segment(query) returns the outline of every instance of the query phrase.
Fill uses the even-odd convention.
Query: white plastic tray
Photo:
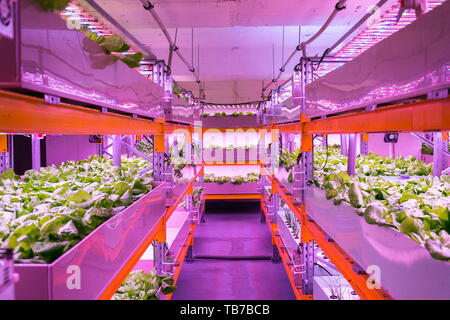
[[[367,224],[363,218],[357,215],[354,208],[344,203],[336,207],[332,201],[326,200],[324,191],[317,188],[307,190],[306,205],[308,215],[344,250],[365,270],[370,266],[378,267],[381,287],[394,299],[450,299],[450,263],[432,258],[428,251],[410,238],[394,229],[380,226]]]

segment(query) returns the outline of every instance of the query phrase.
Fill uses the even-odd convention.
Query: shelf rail
[[[279,194],[281,198],[287,205],[294,214],[302,226],[302,233],[305,232],[311,236],[317,243],[323,251],[362,299],[373,300],[388,300],[392,298],[382,289],[372,289],[367,285],[370,280],[369,275],[360,272],[360,268],[347,253],[322,230],[318,224],[308,217],[307,208],[302,204],[298,204],[276,178],[264,168],[261,168],[261,174],[265,176],[271,181],[273,192]],[[288,275],[291,273],[287,269]]]
[[[197,174],[192,178],[183,192],[178,198],[174,204],[166,209],[166,213],[162,216],[149,235],[141,244],[129,260],[110,283],[99,297],[99,300],[110,300],[115,293],[138,262],[143,254],[156,238],[161,236],[165,237],[166,222],[171,216],[179,205],[184,197],[192,190],[193,185],[198,177],[204,172],[204,168],[202,166]],[[193,242],[193,236],[196,225],[191,225],[190,232],[184,243],[185,244],[177,255],[175,262],[175,267],[174,280],[178,279],[188,248]]]

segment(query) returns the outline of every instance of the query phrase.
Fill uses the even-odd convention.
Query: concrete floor
[[[196,258],[194,263],[184,263],[173,299],[180,300],[282,300],[295,299],[289,281],[282,264],[275,264],[268,260],[250,260],[254,259],[270,259],[272,252],[271,236],[267,224],[260,222],[259,203],[237,202],[227,202],[223,201],[207,204],[206,222],[199,225],[195,234],[193,253]],[[232,257],[236,259],[249,259],[247,260],[225,260],[224,257]]]

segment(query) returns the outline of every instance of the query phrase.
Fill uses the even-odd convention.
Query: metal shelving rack
[[[112,151],[109,155],[103,147],[101,152],[112,158],[114,166],[120,166],[122,151],[126,149],[128,154],[136,154],[150,161],[153,172],[157,187],[121,212],[101,225],[74,247],[50,265],[33,265],[15,264],[15,270],[22,278],[16,286],[17,298],[40,299],[110,299],[150,245],[154,246],[153,266],[160,275],[168,268],[165,260],[167,222],[184,200],[189,214],[188,219],[177,237],[177,242],[181,243],[174,255],[171,269],[176,283],[185,258],[190,255],[195,228],[201,217],[204,206],[195,208],[192,203],[193,190],[198,180],[202,181],[203,169],[202,165],[182,169],[185,179],[181,182],[174,181],[174,166],[164,161],[169,149],[169,136],[173,134],[183,134],[189,144],[187,153],[189,160],[193,161],[193,151],[190,145],[198,104],[192,98],[187,101],[173,98],[172,82],[160,61],[151,62],[152,75],[151,79],[119,62],[103,65],[101,71],[89,68],[90,56],[81,45],[84,35],[76,30],[69,30],[64,22],[56,13],[40,11],[35,4],[27,0],[15,2],[12,23],[14,27],[11,37],[1,39],[2,47],[9,48],[2,53],[4,63],[14,62],[0,78],[0,131],[9,134],[32,134],[32,169],[40,169],[39,135],[99,135],[109,139]],[[149,157],[138,151],[130,142],[142,134],[153,138],[153,156]],[[27,43],[34,32],[48,29],[59,31],[31,47]],[[36,59],[35,51],[47,55],[46,62],[35,61],[37,71],[20,68],[26,61]],[[65,285],[71,275],[70,270],[80,270],[81,288],[70,288]],[[71,52],[65,52],[65,46],[56,45],[61,39],[57,35],[62,35],[75,41]],[[49,41],[59,50],[48,50]],[[53,67],[59,63],[67,67],[58,69]],[[99,49],[93,42],[91,49]],[[5,147],[3,153],[12,152]],[[34,20],[32,25],[25,23]],[[32,19],[23,18],[32,15]]]
[[[155,137],[155,154],[165,154],[167,143],[165,137],[177,130],[192,131],[192,126],[184,124],[169,123],[158,119],[143,119],[111,113],[103,113],[99,111],[68,104],[51,105],[42,99],[5,91],[0,91],[0,126],[3,132],[14,133],[67,134],[89,134],[113,135],[116,139],[113,145],[114,152],[113,158],[120,166],[120,151],[122,147],[122,137],[129,135],[150,135]],[[183,186],[171,205],[166,207],[165,212],[153,226],[137,248],[132,249],[133,253],[120,270],[110,279],[105,284],[105,289],[97,294],[99,299],[110,299],[148,247],[156,240],[156,246],[161,246],[165,241],[166,222],[183,200],[192,194],[194,184],[198,177],[203,174],[203,167],[199,166],[195,175],[191,176],[189,182]],[[196,224],[192,224],[188,235],[184,241],[183,249],[176,253],[174,265],[174,276],[177,281],[180,270],[189,248],[192,244]],[[165,197],[164,193],[158,195]],[[163,185],[170,182],[166,181]],[[142,199],[138,201],[146,201]]]
[[[450,104],[448,74],[450,60],[440,60],[442,72],[438,82],[439,86],[423,94],[423,87],[417,86],[417,91],[411,90],[408,96],[398,96],[396,92],[390,97],[384,97],[380,103],[363,106],[357,104],[354,108],[346,107],[341,110],[337,106],[333,112],[326,110],[321,116],[315,108],[311,114],[308,108],[312,100],[330,101],[323,92],[319,98],[317,92],[320,88],[316,81],[312,82],[312,59],[301,60],[301,69],[292,79],[292,87],[299,89],[292,91],[292,101],[297,101],[300,108],[297,120],[288,122],[276,121],[287,117],[276,117],[277,113],[283,112],[275,102],[269,102],[267,107],[276,109],[268,111],[264,128],[272,133],[272,149],[278,150],[278,146],[291,144],[294,135],[301,135],[301,164],[294,166],[294,182],[289,186],[284,185],[277,176],[273,163],[261,167],[261,188],[262,192],[261,207],[272,231],[273,243],[276,248],[288,274],[297,299],[313,299],[314,295],[312,288],[313,279],[314,243],[318,244],[325,254],[354,289],[361,299],[390,299],[445,298],[448,291],[448,282],[442,283],[450,271],[448,263],[432,259],[426,250],[410,239],[392,230],[376,226],[365,226],[363,220],[354,213],[358,228],[365,228],[361,233],[363,242],[368,242],[365,237],[372,236],[401,243],[418,257],[416,262],[409,262],[411,266],[400,271],[395,263],[383,258],[380,253],[370,252],[370,244],[359,248],[360,254],[350,253],[351,247],[344,241],[338,238],[338,225],[327,224],[326,228],[318,222],[317,208],[310,190],[306,182],[313,177],[313,135],[342,134],[349,135],[347,155],[349,160],[348,171],[350,175],[355,173],[357,135],[361,135],[361,154],[367,154],[368,133],[405,132],[434,132],[434,176],[448,172],[443,165],[446,156],[443,150],[446,145],[450,128]],[[301,226],[301,241],[300,260],[288,251],[279,236],[276,218],[280,198],[284,201],[297,218]],[[425,30],[430,31],[430,25],[443,18],[450,9],[449,2],[439,7],[425,17],[395,34],[397,41],[403,37],[413,43],[415,33]],[[373,280],[364,265],[372,259],[374,264],[378,262],[382,263],[386,274],[380,288],[367,285]],[[364,59],[371,59],[378,48],[376,44],[359,57],[353,65],[347,65],[338,70],[339,74],[348,76],[355,64],[359,66],[364,65]],[[339,83],[339,78],[333,70],[323,82],[323,86],[333,87],[332,79]],[[415,288],[410,288],[402,273],[411,275],[419,280]],[[399,52],[392,49],[386,59],[389,63],[399,58]],[[322,205],[329,211],[339,211],[344,209],[331,205]],[[401,72],[395,81],[411,80],[407,78],[402,79]],[[309,94],[313,89],[316,96],[311,100]],[[359,102],[363,98],[352,96],[354,100]],[[328,203],[323,196],[319,202]],[[340,99],[336,89],[334,98]],[[424,53],[418,50],[418,56]]]
[[[246,132],[250,130],[257,132],[259,129],[256,115],[250,116],[240,116],[231,118],[230,116],[224,116],[216,117],[211,116],[202,121],[202,136],[201,140],[203,144],[205,133],[209,132],[225,134],[228,132],[234,132],[235,128],[241,132]],[[205,159],[204,151],[209,150],[202,145],[202,163],[205,168],[210,167],[246,166],[254,166],[259,168],[263,160],[259,158],[254,159],[244,151],[244,155],[243,159],[239,159],[238,153],[237,149],[230,149],[234,151],[230,161],[227,148],[219,149],[221,154],[222,161],[218,161],[215,159]],[[219,192],[210,193],[206,192],[205,198],[208,200],[257,200],[261,198],[260,194],[256,192],[256,187],[253,193],[233,191],[234,187],[229,184],[225,184],[220,188],[223,189]],[[257,183],[250,183],[251,189]],[[230,123],[230,118],[234,120]]]

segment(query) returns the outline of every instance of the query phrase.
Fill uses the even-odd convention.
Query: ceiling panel
[[[273,78],[273,68],[276,74],[283,63],[282,51],[285,60],[299,42],[307,39],[317,31],[332,11],[338,0],[173,0],[158,0],[153,2],[156,11],[174,39],[176,27],[178,29],[177,44],[184,56],[191,61],[194,48],[194,65],[198,70],[198,45],[200,49],[200,79],[205,82],[207,100],[212,102],[216,99],[221,103],[245,101],[260,97],[262,80],[268,82]],[[149,13],[144,10],[139,0],[95,0],[103,8],[138,39],[150,48],[159,58],[167,61],[168,53],[168,43]],[[339,12],[331,27],[308,48],[308,56],[321,55],[325,49],[333,43],[362,17],[377,0],[348,0],[347,9]],[[172,67],[174,79],[183,82],[188,89],[197,87],[194,77],[175,55]],[[296,57],[288,67],[282,79],[288,78],[299,57]],[[283,25],[285,32],[284,46],[282,45]],[[192,46],[192,31],[194,37]]]
[[[218,27],[249,26],[271,26],[320,25],[333,10],[337,0],[225,0],[160,0],[151,2],[168,28],[189,28]],[[96,2],[109,12],[113,16],[123,22],[125,26],[132,28],[147,27],[158,27],[143,8],[140,0],[97,0]],[[360,0],[356,1],[348,1],[346,10],[341,11],[334,25],[350,25],[359,16],[364,14],[369,6],[376,4],[378,0]]]

